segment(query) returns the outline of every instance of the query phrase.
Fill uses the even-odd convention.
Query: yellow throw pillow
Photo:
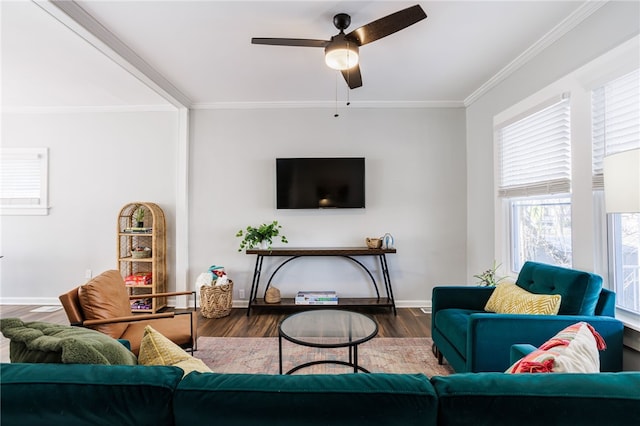
[[[184,371],[183,377],[192,371],[205,372],[212,372],[206,364],[201,360],[193,357],[169,339],[154,329],[150,326],[145,326],[143,338],[140,345],[140,349],[138,357],[138,364],[145,365],[163,365],[176,366],[180,368]]]
[[[561,295],[548,295],[531,293],[521,288],[513,283],[503,283],[497,285],[485,307],[485,311],[507,314],[525,314],[548,315],[556,315],[559,311],[561,299]]]

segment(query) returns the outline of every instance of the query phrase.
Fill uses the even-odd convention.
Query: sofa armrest
[[[609,317],[566,315],[526,315],[510,314],[478,313],[470,315],[469,326],[467,333],[467,350],[466,359],[470,361],[468,367],[470,372],[493,371],[504,371],[509,367],[511,346],[518,343],[526,343],[538,347],[566,327],[581,321],[588,322],[605,340],[608,349],[600,352],[601,371],[622,371],[622,345],[623,325],[619,320]]]
[[[537,349],[535,346],[528,344],[515,344],[511,346],[510,353],[510,364],[512,365],[524,357]]]
[[[439,286],[432,289],[432,313],[434,316],[436,312],[442,309],[453,308],[477,310],[483,310],[489,298],[494,291],[494,287],[464,286]]]

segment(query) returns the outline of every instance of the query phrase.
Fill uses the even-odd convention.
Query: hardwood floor
[[[294,311],[273,309],[254,312],[247,318],[245,309],[232,309],[230,316],[217,319],[207,319],[199,315],[198,326],[198,335],[214,337],[277,337],[279,322]],[[398,308],[396,317],[386,309],[371,308],[373,309],[358,309],[358,311],[371,315],[377,321],[379,328],[378,337],[430,337],[431,315],[423,313],[419,308]],[[41,321],[69,325],[67,318],[62,309],[54,312],[31,312],[36,306],[1,305],[0,310],[0,318],[17,317],[26,322],[31,321]],[[0,361],[9,362],[9,344],[7,339],[0,335]]]
[[[250,316],[246,317],[246,309],[233,309],[229,316],[218,319],[211,319],[199,318],[199,336],[232,337],[278,337],[278,323],[294,311],[288,310],[274,310],[252,312]],[[390,313],[388,309],[358,309],[357,311],[369,314],[375,319],[379,327],[378,337],[430,337],[431,316],[422,312],[419,308],[399,308],[397,317]]]

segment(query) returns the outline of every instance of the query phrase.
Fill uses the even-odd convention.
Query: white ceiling
[[[403,1],[105,1],[82,0],[75,2],[176,88],[192,107],[264,103],[326,103],[345,98],[348,90],[341,76],[324,65],[322,48],[251,45],[250,37],[274,37],[328,39],[338,32],[332,24],[332,16],[342,11],[351,15],[352,23],[347,32],[374,20],[417,3]],[[582,1],[450,1],[419,1],[428,18],[402,31],[362,47],[360,51],[363,86],[349,92],[351,103],[393,103],[457,105],[468,103],[484,88],[535,53],[537,46],[551,41],[596,9]],[[6,108],[140,106],[169,105],[164,99],[121,66],[103,54],[104,46],[96,48],[51,15],[50,2],[2,1],[2,105]]]

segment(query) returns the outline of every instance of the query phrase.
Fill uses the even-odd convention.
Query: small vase
[[[269,244],[268,243],[266,240],[262,240],[264,241],[260,241],[256,246],[257,249],[261,250],[265,250],[267,249]]]

